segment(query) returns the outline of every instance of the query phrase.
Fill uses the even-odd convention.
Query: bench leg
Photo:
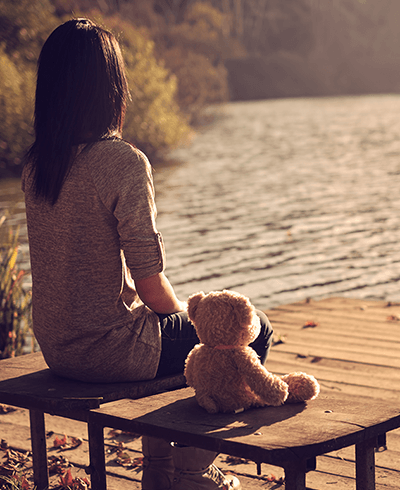
[[[373,438],[356,444],[356,490],[375,490],[375,454],[376,438]]]
[[[299,462],[292,462],[284,467],[285,473],[285,490],[306,490],[306,481],[307,461],[301,461]]]
[[[107,485],[106,482],[105,456],[104,443],[104,428],[94,423],[89,421],[88,426],[89,453],[90,457],[90,467],[89,471],[91,475],[91,487],[96,490],[106,490]]]
[[[30,424],[31,440],[33,463],[34,483],[36,490],[44,490],[48,488],[49,483],[48,470],[46,441],[45,426],[44,413],[39,410],[29,410],[30,418]]]

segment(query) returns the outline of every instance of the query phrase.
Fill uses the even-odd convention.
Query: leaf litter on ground
[[[74,437],[72,436],[67,436],[65,433],[61,439],[56,435],[54,440],[53,443],[53,447],[62,450],[69,450],[74,449],[80,446],[83,442],[81,438]]]

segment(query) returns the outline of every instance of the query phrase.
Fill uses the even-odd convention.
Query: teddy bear
[[[271,373],[262,365],[256,352],[248,345],[259,336],[261,325],[254,307],[248,298],[234,291],[223,290],[208,293],[198,292],[188,298],[188,315],[195,328],[201,343],[195,346],[187,356],[184,372],[188,385],[194,388],[197,403],[210,413],[227,412],[238,412],[252,407],[279,406],[285,403],[303,402],[316,398],[319,393],[319,384],[313,376],[302,373],[291,373],[284,376],[279,376]]]

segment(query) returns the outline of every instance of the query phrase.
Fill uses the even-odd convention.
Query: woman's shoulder
[[[147,162],[148,160],[144,153],[133,145],[126,141],[118,138],[107,139],[96,142],[88,148],[88,154],[96,157],[96,159],[103,160],[111,157],[121,159],[125,159],[133,161],[138,161]]]
[[[142,186],[146,187],[148,182],[152,180],[152,168],[145,154],[129,143],[123,140],[117,139],[100,141],[93,144],[83,150],[78,164],[79,172],[89,173],[96,187],[109,192],[113,189],[120,189],[125,186],[132,187]]]

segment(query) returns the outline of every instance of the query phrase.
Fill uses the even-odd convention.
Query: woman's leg
[[[167,375],[183,373],[185,361],[187,356],[194,346],[200,342],[197,336],[194,325],[189,320],[187,312],[180,312],[169,315],[159,315],[161,331],[162,350],[158,369],[156,377],[167,376]]]
[[[257,353],[260,358],[261,363],[264,365],[266,361],[272,343],[273,337],[273,330],[268,318],[266,314],[260,310],[256,310],[256,314],[259,316],[261,325],[261,330],[259,335],[256,340],[252,343],[250,345]]]

